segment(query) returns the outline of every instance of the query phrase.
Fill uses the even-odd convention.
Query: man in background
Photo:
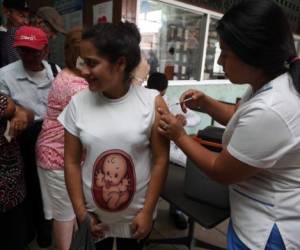
[[[55,8],[48,6],[44,6],[39,8],[34,16],[32,16],[30,21],[32,25],[40,28],[47,34],[48,40],[55,38],[55,36],[59,33],[63,34],[65,36],[66,32],[64,28],[64,23],[63,18],[58,12]]]
[[[63,59],[64,51],[64,36],[66,32],[64,28],[64,22],[63,18],[55,8],[48,6],[44,6],[39,8],[35,14],[31,16],[30,21],[30,25],[41,28],[47,35],[49,42],[49,50],[48,61],[56,64],[62,67],[64,63],[64,57]],[[55,45],[56,42],[56,47]]]
[[[22,133],[18,138],[20,143],[20,147],[24,162],[25,178],[27,190],[27,202],[29,209],[27,216],[29,222],[28,237],[28,241],[32,240],[35,234],[37,235],[36,241],[40,247],[47,247],[51,245],[51,226],[50,221],[45,220],[41,195],[39,180],[37,174],[37,170],[35,154],[35,144],[42,125],[43,119],[46,113],[47,105],[48,93],[51,87],[54,76],[54,72],[49,63],[44,59],[48,52],[48,38],[44,31],[39,28],[28,26],[22,26],[16,32],[13,46],[16,48],[21,59],[0,69],[0,91],[5,94],[11,97],[16,104],[27,110],[33,111],[34,115],[34,121]],[[16,130],[24,123],[23,119],[11,119],[11,129]],[[59,67],[55,70],[59,71]]]
[[[21,26],[28,24],[29,20],[28,21],[29,10],[28,3],[24,0],[4,0],[2,4],[3,10],[3,16],[5,17],[6,21],[2,26],[0,33],[0,68],[18,60],[19,56],[16,50],[12,45],[13,45],[16,29]]]

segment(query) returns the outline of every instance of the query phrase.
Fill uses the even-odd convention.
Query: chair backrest
[[[187,159],[185,179],[184,190],[185,195],[188,197],[201,203],[205,203],[219,208],[228,209],[229,207],[229,193],[228,186],[223,185],[211,179],[207,176],[189,159]]]
[[[219,183],[211,179],[198,168],[194,162],[188,158],[186,165],[186,169],[184,191],[185,195],[192,199],[197,200],[195,201],[206,203],[215,207],[226,209],[230,208],[229,207],[229,193],[228,186]],[[216,153],[220,152],[222,150],[222,146],[221,142],[223,133],[225,129],[213,126],[209,126],[202,130],[198,131],[197,137],[194,137],[194,139],[207,148]]]
[[[225,128],[217,127],[213,126],[209,126],[202,130],[199,130],[197,134],[197,137],[193,138],[197,141],[202,145],[206,147],[212,151],[216,152],[220,152],[222,149],[222,137],[225,130]]]

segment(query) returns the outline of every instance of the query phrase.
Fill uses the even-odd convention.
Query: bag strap
[[[0,68],[4,66],[2,61],[3,59],[2,51],[2,47],[1,44],[2,46],[3,42],[4,31],[0,31],[0,46],[1,46],[0,50]]]
[[[204,140],[201,138],[196,136],[192,136],[193,139],[205,147],[209,147],[208,148],[213,150],[214,151],[218,152],[222,151],[223,147],[222,144],[220,144],[215,142]]]
[[[48,62],[51,68],[54,79],[57,75],[58,73],[58,71],[55,63],[49,62]]]

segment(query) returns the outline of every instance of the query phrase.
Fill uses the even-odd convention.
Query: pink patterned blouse
[[[63,69],[65,70],[60,71],[54,81],[51,89],[48,96],[48,106],[46,116],[45,116],[42,128],[36,144],[36,148],[37,166],[44,169],[51,170],[62,170],[64,167],[64,129],[62,125],[57,121],[57,118],[71,99],[71,97],[81,90],[88,86],[86,81],[82,78],[77,76],[72,73],[67,69]]]

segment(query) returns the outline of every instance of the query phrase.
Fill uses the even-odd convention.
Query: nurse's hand
[[[149,213],[145,211],[141,210],[137,215],[132,222],[132,230],[133,238],[139,240],[146,238],[150,232],[152,228],[153,222],[152,217],[152,213]]]
[[[185,126],[187,124],[187,120],[185,116],[181,114],[176,114],[175,116],[178,121],[183,125],[181,126]]]
[[[180,104],[183,111],[183,112],[187,112],[187,108],[194,110],[200,110],[205,98],[205,94],[202,92],[198,90],[191,89],[186,91],[181,95],[180,100]]]
[[[178,140],[181,136],[186,135],[186,133],[183,127],[183,124],[181,119],[179,119],[175,116],[170,113],[168,113],[159,108],[158,107],[158,111],[160,115],[160,119],[159,123],[158,128],[159,133],[174,141]]]

